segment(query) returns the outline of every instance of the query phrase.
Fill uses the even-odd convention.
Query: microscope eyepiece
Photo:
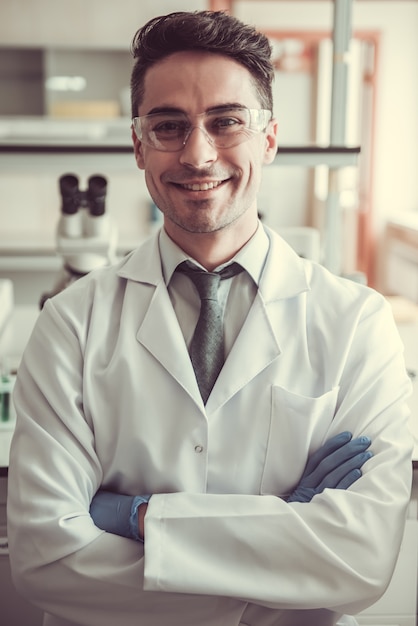
[[[107,188],[107,180],[105,177],[98,175],[94,175],[89,178],[88,183],[87,195],[89,210],[90,208],[90,215],[95,216],[102,216],[105,212],[105,200]]]
[[[78,177],[72,174],[67,174],[60,177],[59,182],[59,186],[62,199],[62,213],[67,214],[74,214],[78,211],[80,199],[79,196],[79,184]]]

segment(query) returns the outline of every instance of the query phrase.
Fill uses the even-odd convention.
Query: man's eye
[[[244,126],[244,121],[236,117],[226,116],[222,116],[224,117],[219,117],[213,120],[211,127],[214,132],[221,133],[231,133],[235,132],[240,129]]]
[[[186,125],[184,121],[166,120],[155,124],[152,130],[157,134],[178,134],[184,132]]]
[[[221,128],[226,127],[224,128],[240,125],[242,122],[238,119],[230,117],[222,117],[217,120],[216,125],[220,127]]]

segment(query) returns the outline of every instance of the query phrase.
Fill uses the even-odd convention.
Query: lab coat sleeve
[[[338,351],[340,341],[347,344],[342,350],[339,399],[329,436],[345,430],[371,437],[373,456],[363,468],[363,476],[348,490],[326,490],[308,503],[288,503],[271,495],[259,496],[178,493],[154,496],[150,501],[145,520],[145,589],[228,595],[272,608],[291,609],[329,608],[342,613],[355,614],[375,602],[384,592],[390,580],[399,551],[410,494],[412,466],[411,459],[412,441],[408,426],[409,411],[405,401],[410,392],[410,382],[406,374],[401,343],[389,307],[378,295],[369,298],[363,307],[350,337],[335,338],[334,347]]]
[[[101,484],[102,472],[94,447],[94,434],[83,413],[82,385],[83,375],[82,341],[58,313],[53,304],[47,303],[39,319],[20,366],[14,397],[18,416],[10,453],[8,515],[8,532],[12,573],[15,584],[22,595],[46,612],[75,624],[110,626],[138,626],[140,615],[146,624],[164,623],[167,609],[161,599],[161,594],[169,602],[169,611],[183,616],[187,623],[196,623],[191,616],[201,610],[211,613],[217,601],[209,597],[148,593],[143,591],[143,544],[109,534],[96,528],[89,514],[90,501]],[[240,606],[240,602],[225,599],[225,613]]]
[[[68,618],[74,618],[74,592],[80,599],[80,612],[86,613],[88,606],[82,600],[86,593],[91,593],[91,604],[96,603],[96,612],[108,609],[110,588],[120,591],[127,583],[130,588],[137,577],[128,570],[139,569],[143,548],[139,545],[129,545],[119,538],[107,535],[95,527],[89,515],[89,504],[101,480],[101,470],[94,450],[93,435],[82,415],[82,385],[83,365],[81,349],[73,334],[59,316],[53,306],[47,304],[39,319],[19,369],[14,396],[18,417],[10,454],[8,513],[8,525],[12,571],[18,590],[46,611],[61,607],[58,611]],[[100,553],[114,555],[111,568],[106,569],[106,563]],[[95,586],[88,585],[89,576],[95,579]],[[44,350],[44,346],[52,346],[53,350]],[[77,580],[77,569],[82,570]]]

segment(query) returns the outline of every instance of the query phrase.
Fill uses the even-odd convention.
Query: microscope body
[[[97,175],[89,177],[87,190],[80,191],[78,178],[73,174],[65,174],[59,180],[59,184],[62,201],[60,218],[58,222],[56,237],[56,253],[62,257],[63,265],[57,280],[51,292],[42,295],[40,302],[41,309],[47,299],[60,292],[77,279],[95,269],[111,264],[115,259],[117,236],[116,230],[113,226],[105,209],[105,199],[107,188],[107,181],[103,176]]]

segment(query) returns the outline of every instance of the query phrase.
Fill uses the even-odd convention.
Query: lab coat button
[[[196,445],[194,449],[196,453],[201,453],[203,450],[203,446],[199,445]]]

